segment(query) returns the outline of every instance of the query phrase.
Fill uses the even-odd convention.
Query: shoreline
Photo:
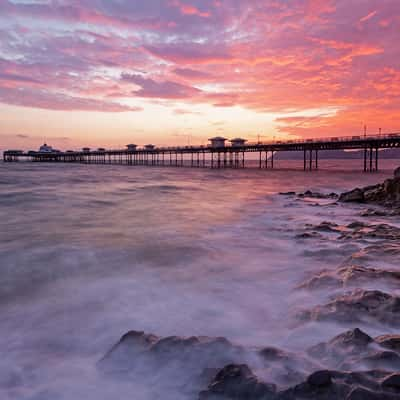
[[[324,240],[324,235],[334,235],[341,241],[363,243],[363,249],[346,258],[337,268],[330,268],[314,273],[295,287],[293,291],[332,291],[332,301],[299,312],[295,317],[299,325],[332,322],[343,326],[343,332],[326,342],[317,343],[301,352],[293,352],[273,347],[248,347],[236,345],[224,338],[200,337],[159,337],[152,333],[129,331],[99,362],[99,369],[107,376],[120,375],[132,380],[138,375],[145,379],[148,373],[176,382],[171,389],[200,400],[256,400],[260,399],[283,400],[308,399],[387,399],[391,400],[400,399],[400,334],[392,334],[400,325],[400,298],[396,293],[400,283],[400,269],[375,266],[383,260],[387,263],[400,259],[400,229],[390,223],[398,214],[390,215],[383,210],[388,210],[388,201],[382,203],[384,192],[379,197],[379,201],[353,200],[367,206],[377,206],[380,214],[364,213],[361,221],[355,221],[345,226],[328,221],[316,225],[308,224],[298,239],[306,241]],[[348,194],[324,194],[307,191],[299,194],[292,192],[280,194],[284,196],[295,196],[300,200],[328,199],[332,202],[342,201]],[[387,325],[387,335],[370,336],[368,325]],[[386,224],[367,223],[375,214],[388,219]],[[374,191],[382,191],[387,185],[374,185]],[[368,240],[374,240],[379,244],[371,244]],[[347,325],[355,327],[346,330]],[[380,289],[371,289],[375,285]]]

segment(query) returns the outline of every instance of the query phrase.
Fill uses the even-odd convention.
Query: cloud
[[[204,115],[200,112],[198,112],[185,109],[174,109],[173,112],[176,115]]]
[[[375,11],[371,12],[365,16],[360,19],[359,21],[361,22],[365,22],[374,17],[377,13],[376,9]]]
[[[216,107],[239,106],[260,112],[275,112],[281,115],[294,110],[298,116],[303,110],[334,107],[341,109],[335,116],[305,117],[304,121],[282,120],[275,122],[282,132],[308,136],[310,125],[316,135],[335,130],[337,125],[343,130],[357,129],[356,120],[365,119],[368,113],[376,119],[376,125],[400,126],[400,114],[393,111],[400,109],[400,45],[398,39],[400,24],[398,0],[379,2],[372,0],[299,0],[277,1],[254,0],[250,2],[234,0],[132,0],[104,1],[96,0],[30,1],[20,2],[0,0],[0,99],[3,103],[51,109],[115,112],[139,110],[111,100],[122,98],[144,98],[166,104],[163,100],[180,100],[177,116],[186,114],[196,102]]]
[[[133,83],[141,88],[131,93],[138,97],[150,98],[181,99],[190,98],[201,93],[199,89],[186,85],[171,81],[156,81],[150,78],[146,78],[137,74],[129,74],[125,73],[120,76],[123,81]]]
[[[0,87],[0,102],[8,104],[45,109],[69,111],[75,110],[84,111],[118,112],[135,111],[141,111],[141,108],[122,105],[118,103],[104,101],[96,99],[77,97],[61,93],[52,92],[45,90],[13,89]]]
[[[195,70],[190,68],[175,68],[174,70],[173,68],[173,73],[179,76],[197,81],[198,80],[210,80],[212,76],[212,74],[204,71]]]

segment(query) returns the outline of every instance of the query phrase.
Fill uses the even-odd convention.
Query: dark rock
[[[324,305],[317,306],[310,310],[299,313],[298,317],[302,321],[332,321],[344,323],[355,323],[376,321],[375,322],[391,324],[400,326],[400,298],[377,290],[364,290],[358,289],[337,297],[332,301]]]
[[[376,392],[360,387],[355,387],[349,394],[346,398],[346,400],[393,400],[398,399],[398,396],[394,397],[390,394],[385,394],[380,392]]]
[[[99,370],[109,376],[120,379],[124,376],[133,379],[149,380],[145,384],[151,388],[153,376],[159,376],[160,380],[156,390],[161,392],[165,390],[163,386],[167,385],[170,390],[187,392],[192,396],[197,393],[208,384],[215,374],[214,369],[218,370],[229,363],[246,362],[248,357],[254,357],[254,352],[233,344],[225,338],[193,337],[186,338],[174,336],[162,338],[140,332],[131,331],[123,336],[119,342],[114,346],[98,364]]]
[[[392,351],[384,350],[386,351],[377,351],[372,354],[362,358],[360,361],[364,364],[372,368],[380,368],[390,370],[396,370],[400,368],[400,356],[396,353]]]
[[[313,229],[320,231],[333,232],[340,232],[340,228],[338,224],[331,222],[327,221],[323,221],[318,225],[314,226]]]
[[[363,202],[379,204],[384,206],[391,207],[398,207],[400,204],[400,177],[397,176],[398,173],[396,169],[396,174],[395,178],[385,180],[383,183],[375,185],[362,188],[357,188],[351,191],[343,193],[339,196],[339,201],[346,202]]]
[[[363,211],[360,215],[360,216],[365,217],[384,217],[390,215],[387,211],[380,210],[376,209],[372,209],[370,208],[368,209]]]
[[[199,396],[199,400],[206,400],[220,398],[244,400],[261,400],[276,399],[276,389],[275,385],[269,384],[259,381],[246,364],[230,364],[221,369],[217,374],[214,379],[205,391],[200,392]]]
[[[335,270],[325,270],[320,272],[316,275],[302,283],[297,288],[310,290],[321,289],[325,289],[328,287],[345,287],[358,286],[363,283],[374,282],[379,281],[389,285],[393,285],[394,287],[398,287],[400,280],[400,271],[391,271],[365,267],[354,265],[340,267]]]
[[[353,360],[355,356],[358,360],[362,355],[368,355],[369,345],[374,342],[371,337],[356,327],[355,329],[347,331],[335,337],[328,342],[315,345],[307,350],[308,355],[333,367],[338,367],[344,362],[349,359]]]
[[[339,201],[342,202],[364,202],[364,193],[362,189],[357,188],[348,192],[342,193],[339,197]]]
[[[372,265],[392,264],[397,266],[396,260],[400,259],[400,243],[396,241],[385,242],[368,246],[352,254],[349,258],[344,261],[343,265],[353,265],[355,264],[364,266],[374,264]]]
[[[386,377],[382,382],[382,386],[385,387],[389,387],[394,388],[400,391],[400,375],[399,373],[395,373]]]
[[[321,239],[323,238],[322,234],[318,232],[313,231],[311,232],[306,232],[296,235],[296,238],[301,239]]]
[[[394,178],[400,178],[400,167],[399,167],[395,169],[394,172]]]
[[[380,346],[400,352],[400,335],[382,335],[375,338],[375,342],[379,343]]]
[[[307,379],[307,383],[313,386],[327,386],[331,384],[332,384],[331,372],[327,370],[320,370],[322,371],[317,371],[311,374]]]
[[[265,347],[260,350],[259,350],[258,354],[265,360],[270,361],[278,361],[287,360],[290,358],[288,354],[281,350],[274,347]]]
[[[338,238],[342,240],[345,239],[350,239],[354,240],[359,239],[379,239],[400,240],[400,229],[396,226],[391,225],[387,224],[383,224],[369,225],[361,223],[357,223],[357,225],[355,224],[351,224],[347,227],[353,230],[345,231]]]
[[[307,192],[297,194],[299,195],[297,196],[302,198],[306,197],[306,198],[325,199],[337,199],[339,195],[333,192],[332,192],[328,194],[324,194],[319,192],[313,192],[309,190],[305,191]]]
[[[292,196],[296,195],[296,192],[292,191],[287,191],[289,192],[279,192],[279,195]]]

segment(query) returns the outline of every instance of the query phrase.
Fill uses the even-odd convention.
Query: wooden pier
[[[363,155],[363,162],[362,169],[366,172],[378,171],[379,165],[379,149],[400,148],[400,133],[389,133],[389,134],[354,136],[296,140],[249,143],[243,139],[233,139],[229,145],[225,144],[226,139],[218,137],[210,139],[211,144],[207,146],[192,146],[158,147],[147,145],[142,148],[132,144],[123,149],[108,150],[101,148],[93,151],[86,147],[80,151],[34,151],[8,150],[3,153],[3,162],[16,162],[22,160],[37,162],[102,164],[123,164],[133,166],[156,166],[210,168],[244,168],[246,164],[245,153],[256,153],[252,160],[256,160],[259,168],[274,169],[274,155],[281,151],[298,152],[303,152],[303,169],[311,171],[319,168],[319,152],[334,150],[361,150]]]

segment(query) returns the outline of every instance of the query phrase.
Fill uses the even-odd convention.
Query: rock
[[[317,306],[311,309],[298,313],[299,320],[304,322],[309,321],[333,321],[341,323],[357,323],[368,322],[383,323],[400,326],[400,298],[377,290],[366,290],[358,289],[337,297],[332,301],[326,304]]]
[[[400,356],[396,353],[392,351],[385,350],[383,351],[377,351],[370,355],[361,358],[361,362],[368,366],[372,368],[380,368],[388,370],[396,370],[400,368]]]
[[[385,378],[382,382],[382,386],[385,387],[389,387],[394,388],[400,391],[400,374],[398,373],[394,373]]]
[[[385,264],[392,265],[396,268],[398,264],[396,260],[400,259],[400,243],[397,241],[387,241],[382,243],[370,245],[354,253],[348,258],[344,261],[343,265],[358,265],[369,266],[371,265],[376,266],[380,266]]]
[[[301,289],[316,290],[325,289],[329,287],[360,287],[360,284],[365,283],[370,283],[378,281],[391,286],[398,287],[400,283],[400,271],[395,271],[364,267],[355,265],[347,265],[334,270],[324,270],[297,286],[297,289]]]
[[[307,379],[307,383],[313,386],[318,386],[318,387],[331,385],[332,381],[331,375],[330,371],[326,370],[320,370],[322,371],[317,371],[311,374]]]
[[[338,201],[347,202],[365,202],[378,204],[389,207],[400,207],[400,178],[397,169],[395,172],[396,176],[392,179],[387,179],[382,183],[362,188],[357,188],[341,194]]]
[[[276,389],[275,385],[269,384],[259,381],[246,364],[230,364],[221,369],[210,384],[207,390],[200,392],[199,396],[199,400],[206,400],[218,398],[223,398],[233,400],[237,399],[256,400],[261,400],[276,399]]]
[[[309,190],[305,191],[307,192],[297,194],[299,195],[297,196],[302,198],[306,197],[307,198],[326,199],[336,199],[339,197],[337,193],[332,192],[328,194],[324,194],[319,192],[313,192]]]
[[[289,196],[293,196],[296,195],[296,192],[292,191],[287,191],[289,192],[279,192],[279,195]]]
[[[301,239],[323,239],[323,235],[321,233],[313,231],[309,232],[306,232],[296,235],[296,238]]]
[[[343,231],[339,238],[340,240],[359,239],[379,239],[400,240],[400,229],[396,226],[391,225],[387,224],[381,224],[371,225],[360,223],[352,223],[346,227],[353,230]]]
[[[265,347],[260,350],[259,350],[258,354],[265,360],[270,361],[281,361],[285,360],[285,361],[290,359],[289,355],[283,351],[274,347]]]
[[[357,328],[356,328],[338,335],[326,343],[320,343],[311,347],[307,350],[307,354],[315,359],[323,362],[327,365],[336,368],[349,359],[353,360],[355,356],[357,360],[361,357],[369,354],[369,345],[373,343],[373,339],[364,332]]]
[[[399,167],[395,169],[394,172],[394,178],[400,178],[400,167]]]
[[[382,335],[375,338],[375,342],[379,343],[380,346],[400,352],[400,335],[396,335],[392,334],[394,335]]]
[[[193,396],[206,386],[215,375],[215,371],[230,363],[247,363],[249,357],[255,357],[254,352],[233,344],[225,338],[195,337],[185,337],[171,336],[162,338],[142,332],[131,331],[123,336],[120,340],[106,355],[98,364],[98,370],[111,377],[130,379],[142,379],[147,387],[152,387],[155,375],[160,378],[156,386],[157,391],[162,393],[167,385],[168,390],[179,392],[183,391],[188,392]]]
[[[364,194],[363,190],[357,188],[348,192],[342,193],[339,197],[339,201],[342,202],[364,202]]]
[[[360,216],[365,217],[385,217],[389,215],[392,215],[385,211],[376,209],[368,208],[361,213]]]
[[[393,400],[398,399],[398,396],[394,397],[391,395],[372,391],[365,388],[359,387],[357,387],[352,390],[346,398],[346,400]]]

